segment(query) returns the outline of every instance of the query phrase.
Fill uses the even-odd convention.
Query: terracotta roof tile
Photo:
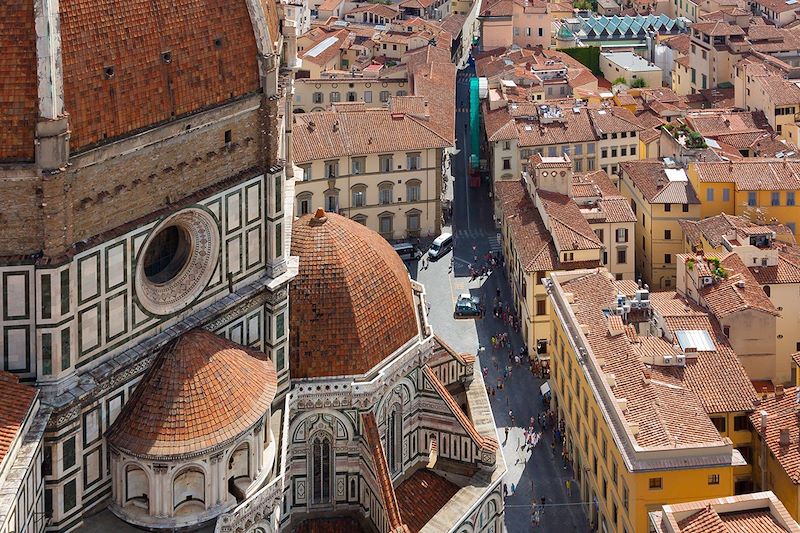
[[[721,330],[719,323],[696,305],[680,297],[674,292],[655,292],[650,294],[652,309],[664,318],[667,329],[673,333],[680,330],[701,330],[709,333],[716,350],[697,352],[697,358],[688,358],[685,366],[662,369],[662,372],[682,381],[699,397],[707,413],[716,413],[749,411],[753,409],[756,392],[736,355]]]
[[[547,214],[550,224],[550,230],[559,250],[577,250],[600,249],[603,245],[583,215],[580,209],[573,199],[567,196],[538,189],[537,194],[544,210]]]
[[[172,456],[201,451],[235,439],[259,421],[269,410],[276,391],[277,380],[274,364],[265,354],[236,344],[203,329],[194,329],[182,335],[162,349],[123,410],[106,435],[110,445],[138,456],[155,457]]]
[[[418,533],[430,520],[459,490],[458,486],[428,469],[420,469],[402,482],[396,489],[398,503],[409,529],[410,533]]]
[[[646,200],[652,203],[677,203],[700,204],[693,187],[689,181],[669,181],[664,171],[664,163],[658,160],[641,160],[636,161],[623,162],[620,166],[623,171],[623,176],[627,176],[642,193]]]
[[[563,291],[574,294],[574,302],[571,306],[579,323],[587,327],[586,336],[593,356],[604,360],[603,371],[608,374],[614,374],[616,383],[612,391],[616,398],[627,398],[627,406],[623,414],[628,422],[639,424],[639,431],[635,438],[641,447],[721,443],[722,439],[711,422],[698,396],[687,384],[676,383],[673,379],[666,382],[655,377],[646,383],[643,379],[645,364],[637,357],[630,338],[626,335],[612,335],[609,331],[605,311],[616,300],[617,289],[604,271],[595,271],[562,283]]]
[[[745,159],[740,161],[720,162],[698,162],[694,164],[700,182],[728,182],[735,183],[737,190],[793,190],[800,189],[800,162],[783,159]]]
[[[37,390],[33,387],[19,383],[17,376],[8,372],[0,371],[0,464],[1,466],[13,443],[21,429],[37,395]]]
[[[714,315],[719,319],[744,310],[752,309],[778,316],[779,313],[737,253],[728,253],[720,259],[720,264],[726,271],[727,277],[700,289],[699,292],[702,299]]]
[[[291,253],[299,257],[299,273],[290,286],[290,355],[292,376],[296,378],[362,374],[367,372],[419,333],[408,271],[398,255],[383,237],[358,223],[336,214],[323,212],[325,222],[313,215],[304,216],[293,223]]]
[[[430,123],[424,119],[402,113],[393,113],[388,109],[354,109],[344,113],[341,107],[338,111],[326,111],[298,114],[294,114],[293,143],[295,160],[299,165],[312,161],[350,156],[389,152],[442,148],[450,146],[450,142],[433,130]]]
[[[750,267],[750,271],[759,284],[764,285],[781,284],[800,283],[800,258],[790,254],[779,252],[777,266],[764,266]]]
[[[60,3],[60,22],[63,62],[64,103],[71,129],[71,148],[75,150],[113,138],[258,91],[260,87],[256,42],[246,2],[241,0],[111,0],[100,2],[93,0],[65,0]],[[273,0],[261,0],[262,5],[277,32],[277,14],[269,14],[276,9]],[[162,61],[162,52],[171,51],[171,62]],[[109,80],[104,73],[105,67],[113,67],[114,73]],[[132,40],[136,41],[136,47],[129,46]]]
[[[32,161],[34,157],[34,136],[38,114],[38,91],[36,35],[33,0],[4,0],[0,5],[0,110],[0,161]]]

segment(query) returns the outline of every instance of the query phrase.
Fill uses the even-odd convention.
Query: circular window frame
[[[210,213],[198,208],[185,209],[165,219],[153,228],[138,252],[136,262],[136,292],[139,303],[147,312],[160,316],[170,315],[180,311],[195,300],[206,287],[217,265],[220,248],[219,228],[215,219]],[[187,259],[179,272],[163,283],[155,283],[145,275],[144,261],[148,248],[159,233],[171,226],[176,226],[190,239]]]

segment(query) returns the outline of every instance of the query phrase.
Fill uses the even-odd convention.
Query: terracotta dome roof
[[[108,442],[116,448],[141,457],[167,457],[199,452],[235,439],[251,427],[268,412],[276,391],[276,372],[273,364],[264,353],[243,347],[202,329],[194,329],[184,334],[163,348],[117,419],[107,433]]]
[[[291,254],[299,256],[299,273],[290,286],[290,356],[292,377],[314,377],[364,374],[419,333],[410,279],[404,264],[390,244],[378,234],[362,225],[337,214],[327,213],[319,209],[316,214],[303,216],[293,224]]]

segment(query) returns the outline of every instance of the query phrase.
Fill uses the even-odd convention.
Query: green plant
[[[694,267],[695,263],[696,262],[692,259],[688,259],[686,262],[686,266],[689,271],[692,271]]]
[[[646,81],[642,78],[637,78],[632,82],[631,87],[636,88],[642,88],[646,87]]]
[[[612,85],[625,84],[627,83],[626,79],[624,77],[620,76],[612,81]]]

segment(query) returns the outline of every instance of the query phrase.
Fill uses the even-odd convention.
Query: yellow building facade
[[[800,222],[800,163],[783,159],[746,159],[741,161],[721,162],[694,162],[689,164],[687,170],[689,178],[701,201],[700,216],[704,218],[724,213],[732,215],[746,216],[754,222],[761,223],[780,223],[786,225],[794,234]]]
[[[579,271],[551,273],[549,291],[552,305],[551,324],[553,347],[551,362],[551,384],[554,406],[565,427],[565,436],[582,501],[597,502],[589,509],[590,521],[601,531],[628,533],[649,531],[648,513],[668,504],[733,495],[740,479],[749,477],[750,468],[735,447],[737,442],[749,443],[750,432],[734,431],[747,421],[745,411],[720,414],[728,423],[724,431],[716,432],[712,420],[703,412],[701,416],[691,413],[692,395],[687,395],[684,402],[670,403],[672,422],[658,414],[658,402],[650,404],[654,395],[689,392],[690,385],[667,391],[659,380],[657,368],[646,366],[637,360],[638,346],[629,352],[628,335],[624,333],[622,320],[604,317],[602,294],[613,300],[622,286],[616,285],[604,271]],[[671,423],[676,424],[673,444],[659,445],[659,423],[666,431]],[[740,367],[736,371],[741,386],[751,388],[744,396],[755,394]],[[704,437],[677,431],[679,427],[703,427]],[[650,405],[652,420],[646,423],[639,409]]]
[[[701,206],[696,194],[684,171],[680,169],[666,169],[660,160],[643,160],[636,162],[625,162],[620,165],[621,171],[619,186],[622,195],[628,198],[637,220],[635,227],[635,250],[637,274],[654,289],[672,290],[676,285],[677,268],[675,256],[683,251],[683,235],[679,220],[684,219],[695,220],[701,218]]]

